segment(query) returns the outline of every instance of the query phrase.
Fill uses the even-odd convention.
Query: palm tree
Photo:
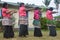
[[[56,5],[56,8],[58,11],[59,5],[60,0],[54,0]]]
[[[46,6],[47,8],[51,0],[45,0],[45,2],[43,2]]]

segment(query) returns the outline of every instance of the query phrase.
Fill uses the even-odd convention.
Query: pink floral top
[[[26,16],[26,8],[24,7],[20,7],[19,10],[19,16]]]
[[[6,8],[2,8],[2,16],[5,17],[10,18],[11,16],[8,12],[8,14],[5,12],[9,10]]]
[[[53,18],[52,11],[48,10],[47,10],[46,14],[46,18],[49,20],[53,20]]]
[[[40,16],[39,13],[40,15],[40,11],[38,10],[34,10],[34,19],[35,19],[39,20]]]

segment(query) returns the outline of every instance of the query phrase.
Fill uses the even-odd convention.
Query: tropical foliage
[[[51,0],[45,0],[45,2],[43,2],[46,6],[47,8]]]
[[[44,18],[41,18],[41,28],[46,30],[47,28],[47,20],[44,16]]]

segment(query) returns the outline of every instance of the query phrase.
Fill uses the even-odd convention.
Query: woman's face
[[[23,7],[26,5],[22,4]]]
[[[6,8],[8,8],[8,4],[7,3]]]

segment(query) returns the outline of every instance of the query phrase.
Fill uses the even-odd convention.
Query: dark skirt
[[[56,27],[54,26],[49,26],[50,33],[48,34],[51,36],[56,36],[57,35],[56,31]]]
[[[42,33],[40,28],[36,28],[35,26],[34,31],[34,36],[37,37],[42,37]]]
[[[26,35],[28,35],[28,25],[25,25],[26,29]]]
[[[4,36],[3,34],[4,38],[13,38],[14,36],[14,34],[12,26],[4,26]]]
[[[25,25],[21,24],[19,30],[19,36],[24,36],[28,35],[27,25]]]

